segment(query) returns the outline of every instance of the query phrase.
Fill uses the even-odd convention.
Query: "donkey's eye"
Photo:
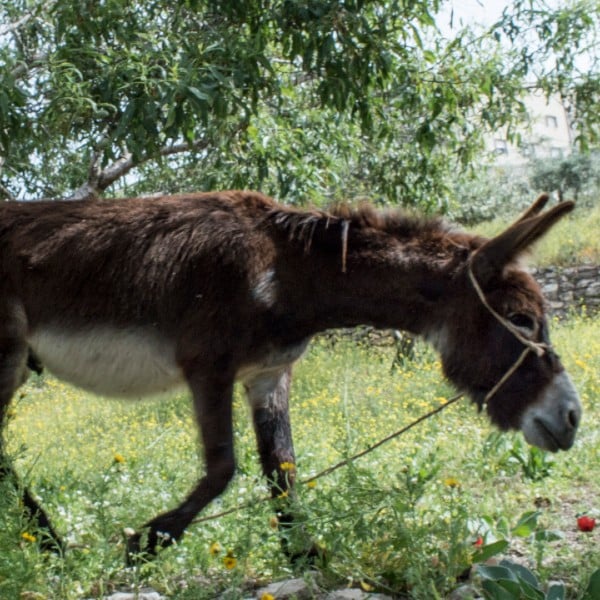
[[[527,332],[532,333],[536,330],[536,323],[534,319],[530,316],[526,314],[520,313],[513,313],[508,315],[508,320],[516,327]]]

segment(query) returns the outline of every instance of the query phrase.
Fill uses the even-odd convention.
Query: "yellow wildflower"
[[[277,497],[279,499],[284,499],[288,498],[289,494],[288,490],[284,490],[284,491],[280,493]]]
[[[261,595],[260,600],[275,600],[275,597],[271,594],[266,592]]]
[[[317,483],[316,480],[311,480],[306,483],[307,487],[312,489],[317,487]]]
[[[217,555],[221,552],[221,548],[218,542],[214,542],[210,545],[209,549],[209,553],[213,556]]]
[[[295,464],[291,462],[282,462],[280,465],[280,469],[283,471],[291,471],[295,470]]]
[[[27,532],[25,532],[21,534],[21,538],[26,541],[32,543],[36,541],[36,537],[33,535]]]
[[[449,477],[445,479],[444,478],[443,484],[451,488],[455,488],[460,487],[460,483],[459,480],[453,477]]]
[[[235,568],[237,564],[237,560],[230,550],[225,557],[223,559],[223,563],[224,567],[228,570],[231,570]]]
[[[115,453],[113,458],[115,463],[120,464],[124,464],[125,462],[125,458],[119,453]]]

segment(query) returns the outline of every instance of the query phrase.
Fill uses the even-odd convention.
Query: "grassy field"
[[[317,486],[299,486],[298,510],[306,522],[306,530],[326,549],[329,561],[318,570],[323,587],[351,585],[421,599],[442,598],[457,585],[458,578],[484,548],[500,543],[505,554],[534,571],[543,583],[561,579],[567,586],[567,598],[581,598],[592,572],[600,566],[599,527],[589,533],[578,532],[575,519],[581,512],[600,518],[600,319],[578,318],[553,326],[553,339],[582,396],[585,415],[575,447],[569,452],[551,456],[530,449],[519,434],[500,435],[464,400],[349,466],[317,481]],[[239,390],[236,402],[236,447],[239,470],[231,487],[205,514],[253,501],[251,508],[191,527],[178,546],[164,551],[154,563],[131,569],[124,568],[123,527],[136,527],[182,498],[203,470],[188,399],[183,396],[133,403],[101,400],[46,377],[31,379],[13,406],[7,434],[9,449],[24,480],[33,487],[71,547],[62,559],[38,552],[38,534],[21,516],[14,493],[4,484],[0,489],[0,599],[72,599],[101,597],[116,589],[148,585],[173,598],[212,598],[218,590],[233,589],[231,597],[242,597],[247,586],[291,576],[292,571],[280,551],[269,503],[260,501],[267,493],[259,474],[252,429]],[[296,367],[292,412],[299,476],[303,479],[368,446],[451,396],[453,391],[443,382],[435,355],[420,345],[413,361],[392,371],[394,349],[358,347],[346,341],[332,347],[320,340]]]

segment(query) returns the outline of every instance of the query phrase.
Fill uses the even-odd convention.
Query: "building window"
[[[556,116],[552,115],[546,115],[545,119],[546,127],[555,129],[558,128],[558,120]]]
[[[494,142],[494,152],[497,154],[508,154],[508,148],[506,140],[502,139],[495,139]]]
[[[529,158],[534,158],[535,156],[535,144],[529,144],[525,142],[519,147],[520,152],[521,150],[521,155],[526,157]]]

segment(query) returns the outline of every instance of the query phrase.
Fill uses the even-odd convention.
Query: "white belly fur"
[[[72,331],[56,328],[48,328],[34,331],[27,342],[45,367],[57,377],[96,394],[117,397],[137,397],[162,393],[184,384],[184,378],[175,360],[174,346],[148,329],[118,329],[107,327],[98,327],[87,331]]]

